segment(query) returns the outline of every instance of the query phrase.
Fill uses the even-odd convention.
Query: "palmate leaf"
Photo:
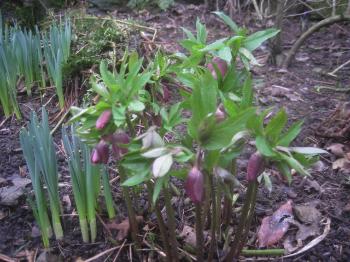
[[[208,150],[216,150],[221,149],[227,146],[231,141],[235,134],[245,129],[247,121],[255,114],[256,108],[249,108],[239,113],[235,118],[230,118],[222,122],[217,124],[207,140],[203,142],[203,147]]]
[[[288,147],[291,142],[297,137],[300,132],[302,128],[303,121],[299,121],[295,123],[288,129],[288,131],[282,135],[281,136],[277,142],[276,144],[282,146]]]
[[[266,136],[272,140],[270,141],[276,142],[276,140],[280,137],[281,133],[287,122],[287,115],[284,109],[281,109],[269,122],[265,128]]]
[[[255,50],[257,48],[265,41],[273,37],[278,34],[280,30],[274,29],[275,28],[272,28],[256,32],[251,35],[248,36],[244,41],[243,46],[248,50],[251,52]]]
[[[201,75],[198,81],[196,81],[191,98],[190,99],[192,113],[192,117],[189,123],[189,133],[194,139],[199,139],[199,128],[204,119],[207,118],[210,113],[214,113],[216,109],[217,99],[217,83],[210,73],[209,71],[205,71],[205,73]]]
[[[235,22],[228,16],[222,12],[212,12],[216,15],[221,19],[223,20],[223,22],[229,26],[233,32],[237,33],[239,32],[239,28]]]

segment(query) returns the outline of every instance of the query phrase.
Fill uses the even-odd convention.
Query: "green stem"
[[[219,241],[221,238],[221,214],[222,208],[221,204],[222,194],[222,187],[219,182],[218,184],[217,182],[217,188],[216,197],[215,202],[216,200],[216,221],[217,225],[216,228]]]
[[[140,248],[141,246],[140,239],[139,241],[138,234],[138,227],[135,212],[133,208],[132,201],[130,197],[130,189],[127,187],[122,187],[122,190],[124,198],[126,203],[129,221],[130,225],[131,233],[132,238],[135,244],[136,250]],[[119,169],[119,174],[121,178],[121,181],[125,181],[126,179],[123,168],[121,166]]]
[[[171,250],[168,239],[168,234],[166,226],[161,213],[160,209],[158,205],[158,201],[154,204],[153,208],[155,211],[155,212],[157,219],[158,224],[161,237],[164,247],[166,255],[167,261],[172,261],[172,257]],[[148,193],[149,203],[152,203],[153,190],[154,190],[153,184],[149,181],[147,183],[147,187]]]
[[[169,236],[173,255],[172,256],[173,260],[171,261],[179,261],[178,249],[178,245],[176,237],[176,227],[174,211],[171,204],[171,195],[168,188],[164,186],[164,190],[163,188],[165,202],[167,215],[168,221]]]
[[[203,227],[207,228],[207,226],[210,222],[211,218],[209,210],[210,210],[210,200],[214,198],[211,197],[210,179],[209,176],[206,171],[205,173],[203,170],[204,174],[204,189],[205,193],[204,196],[203,213],[204,214],[202,217],[202,223]]]
[[[212,208],[212,214],[211,225],[211,239],[208,257],[208,262],[210,262],[212,261],[215,250],[215,248],[217,245],[216,233],[217,229],[217,216],[216,212],[217,212],[216,202],[216,198],[214,181],[213,176],[210,176],[209,181],[211,190]]]
[[[196,248],[197,258],[197,262],[203,262],[204,260],[204,238],[203,233],[202,214],[201,205],[200,203],[196,203],[195,205],[196,223],[196,230],[195,228],[196,234]]]
[[[130,115],[127,111],[126,113],[126,121],[129,131],[130,131],[130,135],[133,137],[135,137],[136,133],[133,125],[132,124],[131,120],[130,119]]]
[[[258,188],[258,183],[257,181],[253,181],[248,184],[248,187],[246,195],[246,200],[242,209],[242,213],[240,219],[237,231],[235,235],[234,241],[229,253],[226,257],[225,261],[229,262],[233,261],[233,259],[238,257],[246,241],[246,237],[249,230],[251,220],[253,213],[252,207],[255,207],[256,196],[256,192]]]
[[[284,255],[285,251],[284,249],[273,249],[255,250],[243,249],[241,253],[245,256],[279,256]]]

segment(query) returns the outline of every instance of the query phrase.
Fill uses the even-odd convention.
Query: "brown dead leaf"
[[[263,218],[260,229],[259,228],[258,237],[259,247],[263,247],[270,246],[278,242],[284,235],[287,231],[289,227],[289,219],[293,218],[292,209],[292,202],[293,201],[289,200],[284,204],[270,216]]]
[[[180,233],[180,237],[184,239],[184,242],[192,247],[195,247],[196,245],[196,238],[195,229],[192,227],[185,225],[183,228],[182,232]]]
[[[116,239],[119,241],[121,241],[125,239],[128,235],[130,230],[130,226],[129,219],[127,218],[120,223],[116,223],[114,222],[107,224],[107,228],[117,230],[118,232]],[[136,219],[138,223],[142,223],[143,219],[143,217],[141,216],[136,216]]]
[[[345,150],[345,146],[343,144],[339,143],[334,143],[336,144],[333,144],[327,147],[326,149],[336,156],[338,158],[344,157],[345,153],[344,148]]]
[[[0,204],[8,206],[14,206],[18,204],[18,199],[24,195],[24,190],[27,185],[31,183],[31,179],[23,178],[16,176],[13,177],[8,180],[14,185],[0,188]]]
[[[314,205],[309,203],[309,204],[302,205],[298,205],[294,206],[294,212],[297,217],[301,222],[311,224],[316,223],[317,225],[320,221],[322,217],[321,213],[318,211]]]
[[[340,158],[338,159],[332,163],[332,168],[333,170],[340,169],[340,171],[342,171],[350,169],[350,160],[349,160],[346,158]]]
[[[179,236],[183,239],[186,244],[194,248],[195,246],[196,248],[196,235],[195,230],[194,228],[187,225],[186,224],[183,228],[183,229]],[[207,231],[203,231],[204,239],[206,243],[210,242],[211,238],[209,232]]]

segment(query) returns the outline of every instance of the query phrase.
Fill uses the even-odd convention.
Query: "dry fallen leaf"
[[[124,219],[121,223],[117,223],[113,222],[106,225],[109,229],[113,229],[118,231],[118,233],[116,239],[119,241],[121,241],[125,239],[128,235],[130,230],[130,225],[128,217],[127,219]],[[143,217],[141,216],[136,216],[136,219],[138,223],[142,223],[143,219]]]
[[[333,144],[327,147],[326,149],[336,156],[337,157],[339,158],[344,156],[345,152],[344,150],[345,146],[343,144],[339,143],[334,143],[336,144]]]
[[[284,235],[287,231],[289,227],[289,219],[293,218],[292,209],[292,202],[293,201],[289,200],[284,204],[276,211],[270,216],[263,218],[260,229],[259,228],[258,237],[259,247],[263,247],[270,246],[278,242]]]
[[[294,206],[294,212],[299,220],[304,223],[312,224],[315,223],[319,223],[322,217],[321,214],[315,207],[312,203],[308,203],[310,204],[300,205],[298,205]]]
[[[180,233],[180,237],[183,238],[185,243],[193,247],[197,246],[196,245],[196,238],[195,229],[192,227],[185,225],[183,228],[182,232]]]
[[[24,189],[27,185],[31,183],[31,180],[26,178],[22,178],[16,176],[8,180],[13,184],[13,185],[1,188],[0,189],[0,204],[8,206],[14,206],[18,204],[18,200],[23,194],[24,196]]]
[[[346,158],[340,158],[338,159],[332,163],[332,167],[334,170],[339,169],[341,170],[339,171],[343,171],[348,170],[350,169],[350,160],[349,160]]]

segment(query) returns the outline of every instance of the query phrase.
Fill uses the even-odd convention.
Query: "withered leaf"
[[[289,227],[289,219],[293,218],[292,209],[292,202],[293,201],[289,200],[284,204],[270,216],[263,218],[260,229],[259,228],[258,237],[259,247],[263,247],[270,246],[278,242],[284,235],[287,231]]]
[[[108,228],[113,230],[113,229],[118,231],[118,233],[116,239],[119,241],[121,241],[125,239],[128,235],[130,230],[130,225],[128,217],[121,222],[122,223],[117,223],[113,222],[108,224],[107,225]],[[142,223],[143,219],[143,217],[141,216],[136,216],[136,219],[138,223]]]

